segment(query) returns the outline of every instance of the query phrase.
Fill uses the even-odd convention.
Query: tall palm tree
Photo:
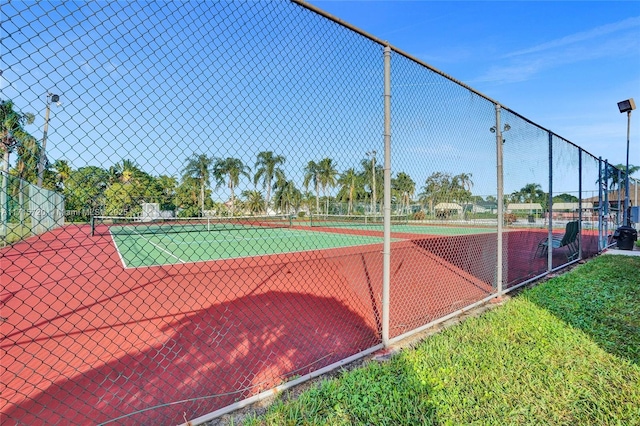
[[[219,187],[226,181],[228,189],[229,187],[231,198],[231,214],[232,216],[234,211],[235,197],[234,188],[239,184],[240,176],[244,176],[250,179],[250,174],[251,169],[242,162],[242,160],[235,158],[229,157],[227,158],[217,158],[213,165],[213,175],[217,182],[217,186]]]
[[[400,210],[401,212],[409,207],[410,201],[413,196],[415,192],[415,183],[409,175],[401,171],[394,180],[393,178],[391,183],[392,187],[392,191],[397,193],[397,195],[400,200]]]
[[[339,174],[331,158],[323,158],[318,165],[318,178],[322,187],[323,191],[323,195],[325,198],[325,214],[328,214],[328,210],[329,202],[327,195],[327,188],[336,186],[337,181],[337,177]]]
[[[305,174],[303,183],[307,192],[310,181],[314,183],[315,190],[316,204],[316,212],[320,212],[319,203],[319,185],[320,187],[319,170],[320,172],[319,164],[312,160],[308,162],[308,163],[304,170]]]
[[[264,200],[264,208],[265,212],[268,212],[268,208],[271,196],[272,182],[274,178],[279,179],[284,179],[284,172],[281,168],[277,167],[285,162],[285,157],[278,155],[274,156],[273,151],[265,151],[258,153],[257,160],[255,165],[256,169],[254,177],[254,184],[257,184],[262,179],[266,192],[266,197]]]
[[[302,194],[296,186],[294,181],[290,180],[282,179],[276,182],[274,197],[274,204],[280,204],[280,213],[291,213],[292,208],[297,212],[302,201]]]
[[[370,190],[371,194],[371,209],[374,214],[377,210],[376,205],[378,200],[377,193],[384,193],[384,179],[382,166],[376,165],[372,160],[366,159],[361,160],[361,166],[363,170],[362,175],[363,178]]]
[[[623,192],[624,191],[626,179],[626,164],[618,164],[614,166],[610,166],[609,176],[611,180],[610,189],[618,188],[621,184]],[[629,163],[629,177],[640,170],[640,166],[635,166]],[[620,173],[616,172],[620,169]]]
[[[183,180],[187,178],[193,178],[199,182],[200,192],[200,212],[203,217],[204,215],[205,201],[205,187],[210,185],[211,168],[214,161],[214,159],[209,157],[205,154],[194,154],[188,159],[183,172]]]
[[[347,214],[352,214],[353,210],[353,202],[356,196],[359,192],[363,192],[364,188],[362,183],[361,176],[356,172],[354,168],[350,168],[341,174],[337,182],[341,187],[337,197],[341,200],[347,199],[348,204]]]
[[[39,145],[34,137],[29,134],[24,128],[25,125],[32,124],[36,117],[31,113],[21,113],[15,110],[13,102],[10,100],[0,102],[0,148],[3,152],[2,185],[0,192],[0,229],[4,235],[9,217],[8,200],[9,158],[10,152],[17,148],[19,158],[17,167],[19,176],[23,175],[28,165],[33,168],[35,174],[40,151],[37,149]],[[20,181],[19,195],[21,208],[23,205],[23,181]],[[21,214],[20,221],[24,222],[24,209],[20,209]],[[31,156],[25,155],[33,151]],[[31,158],[31,161],[26,159]]]
[[[3,152],[4,159],[3,170],[7,174],[9,170],[9,154],[17,147],[31,141],[35,141],[35,138],[24,129],[24,126],[34,123],[35,117],[33,113],[21,113],[15,110],[14,103],[10,100],[0,102],[0,148]]]

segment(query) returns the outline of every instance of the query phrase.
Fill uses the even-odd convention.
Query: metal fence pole
[[[603,191],[604,195],[603,208],[603,249],[607,247],[609,242],[608,239],[609,212],[610,211],[609,198],[609,164],[607,158],[604,161],[604,182]]]
[[[602,161],[602,157],[598,157],[598,167],[599,171],[598,182],[598,251],[602,250],[604,247],[604,241],[603,237],[604,225],[603,221],[604,217],[603,194],[603,184]]]
[[[390,317],[389,313],[390,293],[390,264],[391,248],[390,244],[391,238],[391,171],[390,159],[391,151],[390,147],[391,139],[391,49],[388,44],[384,49],[384,148],[385,152],[384,159],[384,215],[383,270],[382,307],[382,340],[385,347],[389,345],[389,325]]]
[[[582,190],[582,150],[580,147],[578,153],[579,156],[578,161],[579,186],[578,207],[578,227],[579,225],[578,232],[579,237],[578,240],[578,259],[582,259],[583,255],[582,251],[583,249],[582,235],[583,225],[582,227],[583,220],[582,197],[583,197]]]
[[[549,180],[548,209],[549,214],[548,231],[548,238],[547,243],[548,247],[547,254],[548,270],[550,273],[553,268],[553,262],[552,258],[553,254],[553,248],[552,244],[553,234],[553,173],[553,136],[551,132],[548,132],[548,144]]]
[[[503,289],[503,234],[504,213],[503,210],[504,199],[503,174],[503,149],[500,112],[501,108],[500,104],[495,104],[496,116],[496,123],[495,127],[496,139],[497,167],[497,249],[496,280],[497,294],[501,296]]]

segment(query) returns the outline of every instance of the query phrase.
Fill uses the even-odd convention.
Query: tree
[[[320,180],[319,175],[320,169],[319,164],[312,160],[308,162],[308,163],[304,170],[305,174],[303,183],[307,192],[308,192],[308,187],[310,182],[313,182],[315,188],[316,208],[317,214],[320,210],[319,205],[319,192]]]
[[[244,207],[252,214],[261,213],[263,208],[266,204],[261,192],[257,190],[244,190],[241,194],[244,198],[243,203]]]
[[[395,179],[392,179],[391,184],[391,192],[396,194],[396,199],[400,199],[400,211],[407,211],[409,207],[410,201],[413,196],[415,192],[415,183],[409,175],[403,172],[400,172]]]
[[[512,199],[514,202],[527,203],[540,203],[544,204],[545,198],[545,194],[540,184],[534,183],[529,183],[519,190],[512,193]]]
[[[139,168],[134,161],[127,159],[123,159],[122,161],[109,168],[109,173],[110,183],[119,182],[126,184],[129,183],[135,179],[139,180],[144,179],[148,180],[151,176]]]
[[[337,196],[338,200],[348,202],[347,214],[352,214],[353,210],[353,202],[359,194],[364,193],[364,186],[360,175],[356,172],[354,168],[350,168],[341,174],[337,181],[338,185],[340,185],[340,189]]]
[[[618,164],[614,166],[610,165],[610,169],[609,176],[611,179],[610,189],[621,187],[625,191],[626,175],[626,164]],[[629,176],[633,175],[640,170],[640,166],[635,166],[629,163]],[[619,169],[620,173],[617,173]]]
[[[325,213],[328,214],[328,207],[329,201],[327,197],[327,187],[334,187],[337,182],[337,177],[339,173],[335,167],[331,158],[323,158],[318,165],[318,178],[323,189],[323,195],[325,198],[326,207],[325,209]]]
[[[272,182],[274,178],[279,179],[284,179],[284,172],[281,168],[277,167],[285,162],[285,157],[279,155],[275,157],[272,151],[265,151],[258,153],[256,164],[255,163],[256,171],[254,177],[254,184],[257,184],[261,179],[266,190],[266,195],[264,208],[265,212],[268,212],[268,208],[271,196]]]
[[[449,174],[441,172],[433,172],[426,180],[421,193],[419,195],[419,201],[423,204],[428,204],[430,213],[433,215],[435,205],[442,201],[446,198],[450,185],[451,176]]]
[[[175,210],[177,206],[176,203],[176,199],[178,183],[177,179],[175,177],[164,175],[162,175],[154,179],[155,186],[158,188],[159,196],[159,202],[162,210]]]
[[[366,186],[368,186],[371,194],[371,207],[372,213],[378,212],[376,206],[377,198],[376,193],[384,193],[384,179],[382,166],[374,165],[376,164],[368,159],[363,159],[361,162],[361,166],[363,170],[362,174],[362,178]],[[375,182],[375,188],[373,187]]]
[[[65,182],[71,177],[72,169],[66,160],[56,160],[53,165],[53,168],[55,173],[54,180],[54,184],[55,188],[61,191],[64,189]]]
[[[16,174],[21,178],[25,178],[29,171],[36,178],[38,160],[41,151],[39,143],[22,126],[34,123],[35,117],[32,113],[22,113],[15,110],[12,100],[0,101],[0,149],[3,153],[2,184],[0,202],[0,208],[1,212],[0,225],[3,229],[9,218],[9,212],[7,202],[9,170],[9,154],[16,148],[18,153],[18,160],[16,164]],[[23,180],[20,180],[18,191],[20,210],[20,223],[24,222]]]
[[[293,208],[297,213],[302,201],[302,194],[295,184],[292,180],[281,179],[276,182],[274,197],[274,204],[280,205],[280,212],[288,214]]]
[[[33,124],[35,117],[32,113],[22,113],[15,110],[13,102],[10,100],[0,102],[0,149],[3,153],[4,159],[3,172],[8,174],[9,168],[9,154],[17,147],[31,143],[35,143],[35,138],[24,129],[25,125]]]
[[[88,166],[71,171],[69,178],[65,182],[63,192],[65,199],[65,209],[73,221],[86,220],[93,215],[104,215],[105,198],[104,194],[108,184],[108,172],[101,168],[93,166]]]
[[[217,187],[220,187],[226,180],[227,186],[230,190],[231,210],[231,216],[234,212],[235,195],[234,188],[239,184],[240,176],[244,176],[250,179],[250,168],[243,163],[240,159],[229,157],[224,159],[220,158],[216,159],[213,165],[213,175],[217,182]]]
[[[211,168],[214,161],[214,159],[209,157],[205,154],[194,154],[188,159],[183,172],[183,180],[190,178],[196,179],[199,185],[200,193],[200,215],[204,216],[205,202],[205,187],[210,185]]]
[[[564,193],[554,196],[553,199],[552,199],[554,203],[560,202],[564,203],[568,203],[577,202],[579,201],[578,197],[568,194]]]

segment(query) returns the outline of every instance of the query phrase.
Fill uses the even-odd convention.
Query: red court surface
[[[177,424],[212,411],[362,351],[380,342],[382,263],[382,244],[327,250],[124,270],[110,237],[89,237],[89,227],[68,226],[1,250],[2,368],[0,406],[0,424]],[[496,253],[496,233],[449,237],[436,235],[392,242],[390,313],[391,337],[395,337],[486,297],[494,291]],[[546,259],[532,260],[532,250],[541,236],[531,232],[512,232],[508,234],[508,282],[535,275]]]

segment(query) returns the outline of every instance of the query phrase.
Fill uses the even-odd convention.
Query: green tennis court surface
[[[441,235],[464,235],[497,232],[496,227],[478,226],[453,226],[428,224],[423,222],[412,221],[405,215],[390,215],[391,233]],[[362,215],[330,215],[318,215],[312,216],[307,224],[315,228],[348,229],[383,232],[384,217],[379,215],[372,216]]]
[[[112,237],[125,267],[143,267],[257,256],[313,250],[336,248],[381,243],[384,239],[374,236],[349,235],[323,232],[305,231],[288,228],[265,228],[261,229],[243,229],[162,233],[126,233],[112,232]]]

